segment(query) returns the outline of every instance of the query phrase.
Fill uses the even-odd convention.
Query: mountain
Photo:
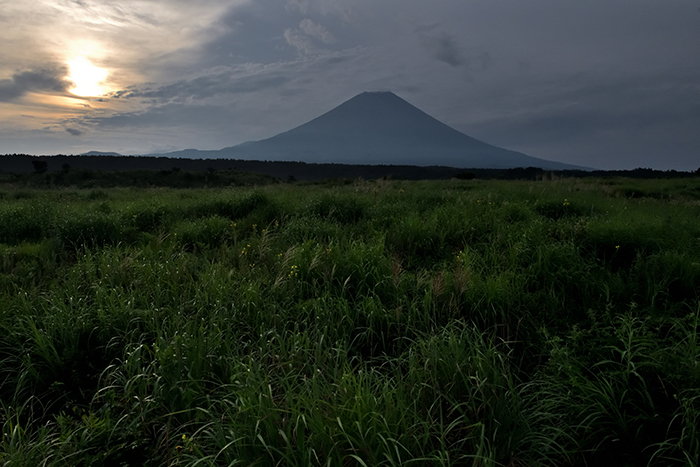
[[[90,151],[85,153],[79,154],[82,156],[121,156],[121,154],[114,152],[93,151]]]
[[[322,115],[298,127],[264,140],[249,142],[215,151],[185,150],[164,155],[170,157],[205,158],[225,158],[249,160],[298,161],[313,163],[438,166],[462,168],[491,168],[538,167],[551,170],[576,169],[584,168],[537,158],[491,145],[473,138],[446,125],[390,92],[364,92]]]

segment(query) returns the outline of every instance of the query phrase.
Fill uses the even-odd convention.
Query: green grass
[[[57,189],[3,188],[0,211],[0,462],[4,465],[198,465],[472,465],[476,466],[695,465],[700,454],[700,228],[699,179],[671,180],[561,180],[534,182],[462,181],[421,182],[377,181],[212,189]]]

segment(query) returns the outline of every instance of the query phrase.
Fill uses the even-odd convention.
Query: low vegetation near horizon
[[[0,464],[9,466],[240,465],[472,465],[476,466],[697,465],[700,445],[700,178],[671,180],[434,181],[430,182],[369,181],[346,184],[277,184],[254,188],[206,189],[58,189],[0,188]]]

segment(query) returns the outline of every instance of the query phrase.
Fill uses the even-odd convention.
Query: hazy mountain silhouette
[[[81,153],[80,155],[87,156],[122,156],[121,154],[114,152],[94,151],[90,151],[85,153]]]
[[[171,157],[204,158],[225,158],[251,160],[300,161],[311,163],[371,164],[435,166],[444,166],[462,168],[486,168],[539,167],[552,170],[584,168],[536,158],[521,153],[500,148],[475,139],[444,124],[390,92],[364,92],[322,115],[298,127],[264,140],[249,142],[217,151],[186,150],[160,155]]]

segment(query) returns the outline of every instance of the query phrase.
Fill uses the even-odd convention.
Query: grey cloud
[[[195,102],[213,98],[224,99],[239,95],[275,91],[294,92],[294,82],[303,82],[319,76],[324,76],[358,55],[358,50],[353,49],[345,51],[328,53],[286,62],[280,62],[267,65],[257,64],[248,64],[230,67],[217,67],[202,76],[160,86],[152,85],[141,87],[133,87],[111,93],[109,97],[115,99],[144,99],[147,104],[160,105],[171,102]]]
[[[302,14],[306,14],[309,8],[309,0],[287,0],[285,7],[288,11],[299,10]]]
[[[229,68],[215,71],[207,75],[188,80],[181,80],[174,83],[155,88],[133,89],[122,90],[112,93],[109,97],[118,98],[135,98],[150,99],[157,103],[165,103],[171,101],[201,100],[218,96],[236,94],[256,92],[278,87],[287,83],[292,79],[290,75],[278,70],[251,70],[247,74],[244,67],[238,70]]]
[[[72,128],[66,128],[66,132],[74,136],[80,136],[82,133],[82,131]]]
[[[68,70],[64,67],[55,67],[22,72],[14,74],[11,79],[0,80],[0,102],[8,102],[20,97],[28,92],[47,92],[64,93],[68,91],[72,83],[65,79]]]
[[[300,17],[298,13],[285,11],[283,3],[279,0],[267,0],[254,2],[233,8],[220,21],[227,31],[203,46],[202,53],[197,58],[203,66],[208,67],[220,65],[229,66],[234,63],[247,62],[268,63],[283,60],[293,59],[295,55],[288,46],[283,34],[286,29],[298,23]],[[294,17],[294,22],[290,21],[290,16]]]
[[[416,29],[422,45],[430,54],[434,58],[455,67],[467,64],[467,60],[464,57],[461,48],[452,35],[443,31],[439,32],[433,32],[435,26]]]
[[[244,62],[267,63],[296,60],[299,55],[309,55],[325,53],[330,49],[335,51],[352,48],[367,42],[369,34],[367,30],[361,30],[346,22],[342,13],[336,8],[326,8],[314,3],[303,1],[288,2],[284,0],[259,0],[231,8],[220,21],[223,33],[205,44],[198,52],[196,59],[199,66],[209,68],[216,66],[230,66]]]
[[[141,134],[147,127],[150,135],[160,134],[165,142],[165,135],[186,147],[211,147],[219,148],[255,138],[267,137],[312,119],[361,89],[346,93],[326,92],[318,80],[338,82],[345,79],[352,82],[352,86],[358,86],[357,82],[348,77],[347,69],[362,52],[352,51],[265,66],[254,66],[217,70],[209,75],[191,80],[182,80],[171,85],[146,89],[130,89],[120,98],[149,99],[142,110],[108,115],[93,113],[82,115],[65,126],[76,127],[84,126],[95,129],[94,134],[107,133],[114,131]],[[308,99],[311,90],[317,99]]]
[[[356,21],[358,17],[358,8],[367,10],[366,5],[364,8],[357,3],[356,5],[349,5],[350,2],[339,2],[335,0],[286,0],[285,9],[289,12],[297,11],[305,15],[315,13],[325,17],[337,17],[346,23],[352,23]],[[376,11],[371,12],[376,14]]]
[[[300,28],[309,36],[314,37],[326,44],[332,44],[336,42],[335,38],[325,27],[320,24],[316,23],[312,20],[308,18],[304,18],[300,23]]]
[[[124,26],[129,25],[148,26],[159,25],[158,20],[151,14],[140,13],[133,5],[125,5],[115,1],[90,2],[79,0],[69,0],[63,3],[65,8],[64,14],[71,13],[85,22],[89,24],[108,24],[112,26]]]
[[[284,30],[284,37],[287,43],[297,49],[299,53],[307,54],[312,53],[315,49],[314,43],[309,37],[298,30],[289,28]]]
[[[479,138],[525,152],[543,150],[530,155],[554,159],[563,155],[591,161],[591,165],[603,168],[614,168],[614,153],[625,155],[628,159],[645,157],[649,160],[673,155],[678,161],[690,158],[700,146],[700,90],[696,84],[700,79],[700,74],[690,72],[673,77],[655,74],[644,76],[598,77],[585,74],[565,76],[539,83],[536,87],[520,84],[526,96],[507,112],[469,125],[468,132]]]
[[[101,129],[110,128],[157,127],[165,126],[175,128],[184,125],[191,126],[195,124],[200,127],[216,128],[221,129],[222,123],[230,119],[232,111],[220,106],[171,103],[159,106],[154,106],[140,112],[130,112],[108,117],[91,117],[85,119],[85,123],[89,123]]]
[[[337,42],[335,37],[323,26],[308,18],[304,18],[299,24],[299,29],[286,28],[284,32],[284,37],[288,44],[296,48],[299,53],[308,54],[323,52],[325,50],[317,48],[316,41],[319,41],[326,45],[333,44]]]
[[[94,134],[130,135],[146,130],[150,135],[148,139],[139,141],[135,144],[141,148],[130,152],[144,154],[146,149],[154,144],[159,145],[168,145],[173,148],[193,147],[199,149],[217,149],[235,144],[249,138],[250,133],[250,121],[273,120],[270,116],[265,116],[259,102],[254,104],[234,103],[227,105],[169,103],[164,105],[150,107],[142,111],[125,113],[109,116],[96,116],[83,118],[81,124],[93,127]]]
[[[138,92],[132,86],[128,89],[114,91],[108,94],[110,98],[118,99],[122,98],[136,97],[134,94]],[[103,98],[102,98],[97,100],[99,102],[104,102],[108,100]]]

